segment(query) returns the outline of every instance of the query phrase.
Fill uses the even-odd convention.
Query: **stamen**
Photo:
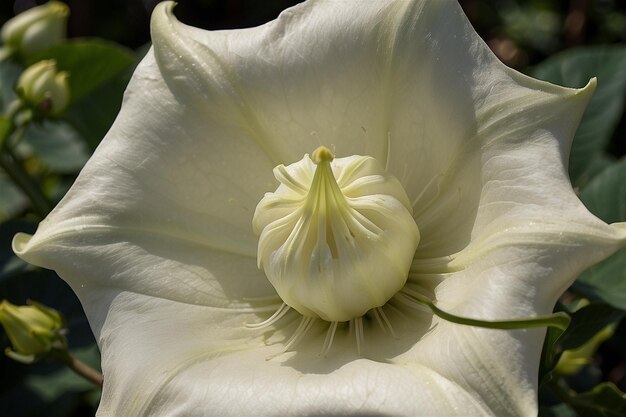
[[[417,284],[414,283],[408,284],[400,291],[414,298],[419,298],[425,296],[431,299],[435,298],[432,292]],[[411,285],[413,288],[417,288],[417,290],[411,288]]]
[[[284,347],[282,352],[287,352],[294,346],[298,344],[312,326],[315,320],[314,317],[303,316],[300,323],[298,327],[294,333]]]
[[[410,318],[404,313],[401,307],[397,305],[398,301],[394,298],[391,298],[388,302],[384,307],[392,310],[404,320],[408,320]]]
[[[394,339],[398,339],[398,337],[394,331],[392,326],[382,307],[377,308],[373,310],[378,313],[383,320],[386,325],[389,332]]]
[[[386,172],[373,157],[355,155],[338,159],[327,147],[321,146],[300,161],[287,166],[281,165],[274,169],[274,174],[280,183],[275,192],[266,194],[256,207],[253,219],[253,231],[259,235],[257,263],[284,302],[302,315],[321,319],[327,322],[346,322],[365,315],[370,310],[384,305],[406,282],[415,250],[419,241],[419,231],[413,217],[408,196],[397,179]]]
[[[371,310],[372,315],[374,316],[377,322],[383,331],[386,331],[386,328],[377,310],[377,308],[375,308]]]
[[[420,312],[431,314],[431,310],[421,304],[417,302],[412,298],[404,292],[404,287],[401,291],[396,294],[393,298],[398,301],[404,305],[409,307]]]
[[[356,340],[357,354],[359,357],[361,354],[361,348],[364,341],[364,337],[363,326],[362,317],[358,317],[358,318],[353,319],[354,323]]]
[[[267,319],[259,323],[246,323],[245,326],[246,328],[255,329],[263,328],[271,325],[275,323],[283,317],[290,309],[290,308],[287,304],[283,303],[274,314]]]
[[[328,330],[326,336],[322,350],[320,354],[325,357],[329,352],[332,346],[332,345],[338,324],[337,320],[333,322],[331,322]]]

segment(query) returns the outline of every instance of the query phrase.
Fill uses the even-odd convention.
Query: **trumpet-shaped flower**
[[[173,3],[159,3],[152,17],[153,47],[138,68],[127,90],[120,115],[68,194],[32,236],[16,235],[13,250],[26,261],[55,270],[73,287],[82,302],[101,349],[105,382],[99,415],[217,415],[535,415],[537,410],[538,365],[545,329],[493,330],[455,324],[434,317],[416,302],[421,295],[436,300],[438,307],[458,315],[485,320],[517,319],[549,313],[558,297],[581,271],[617,250],[626,240],[625,228],[603,223],[588,212],[571,189],[566,168],[571,138],[595,87],[594,79],[583,89],[567,89],[529,78],[502,65],[474,32],[455,1],[309,1],[283,12],[277,20],[252,29],[208,32],[183,25],[172,16]]]

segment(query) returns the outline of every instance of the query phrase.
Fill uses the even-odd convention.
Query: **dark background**
[[[523,72],[530,72],[532,66],[565,49],[582,46],[620,44],[626,43],[626,1],[620,0],[459,0],[462,6],[477,31],[504,63]],[[139,49],[149,42],[149,15],[158,0],[64,0],[71,8],[68,37],[99,37],[119,43],[133,49]],[[184,23],[210,30],[257,26],[273,19],[284,9],[300,2],[295,0],[179,0],[175,15]],[[622,390],[626,389],[626,327],[623,322],[612,340],[602,346],[597,357],[596,371],[601,373],[598,379],[615,381]],[[13,383],[25,371],[25,367],[3,358],[0,362],[1,375],[0,380],[0,404],[3,398],[12,398],[22,402],[40,401]],[[67,394],[54,402],[54,415],[81,416],[92,416],[98,399],[89,394]],[[46,1],[24,0],[0,0],[0,24],[21,11]],[[614,157],[619,158],[626,154],[626,117],[617,128],[609,150]],[[71,334],[73,345],[91,345],[93,341],[85,321],[77,323]],[[70,289],[60,282],[58,293],[28,295],[55,307],[54,298],[72,296]],[[51,365],[44,363],[31,372],[46,372]],[[77,310],[75,317],[81,318],[80,307],[76,301],[70,308]],[[57,279],[52,272],[40,279]],[[73,317],[73,311],[63,311],[69,317]],[[1,416],[8,410],[0,405]],[[354,7],[358,7],[359,0],[354,0]],[[7,236],[15,231],[6,231]]]
[[[521,69],[538,62],[560,50],[579,45],[610,44],[626,41],[626,2],[618,0],[459,0],[462,6],[478,32],[506,64]],[[149,13],[159,0],[64,0],[70,6],[69,37],[97,36],[114,41],[135,49],[149,41]],[[185,23],[206,29],[224,29],[256,26],[273,19],[283,10],[300,2],[295,0],[180,0],[176,10],[177,17]],[[33,5],[45,3],[41,0],[2,0],[0,7],[0,23]],[[359,0],[353,0],[357,8]]]

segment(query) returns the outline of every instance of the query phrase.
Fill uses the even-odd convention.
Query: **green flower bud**
[[[562,354],[556,366],[555,371],[561,375],[573,375],[578,373],[583,367],[592,364],[593,356],[602,343],[613,336],[616,326],[614,325],[609,325],[597,333],[583,345],[576,349],[569,350],[565,350]]]
[[[34,361],[47,353],[54,347],[61,348],[65,346],[65,339],[62,333],[63,319],[59,312],[35,302],[22,306],[16,306],[4,299],[0,304],[0,321],[13,346],[13,350],[8,349],[4,352],[10,357],[21,362],[29,363]]]
[[[38,113],[45,116],[57,116],[63,113],[69,102],[68,72],[57,72],[55,60],[43,60],[27,68],[20,76],[17,83],[17,93],[24,101]]]
[[[62,42],[66,37],[66,27],[69,10],[68,6],[63,3],[56,1],[50,1],[43,5],[32,8],[16,16],[5,23],[0,31],[0,35],[5,49],[23,56],[31,55],[40,51],[52,45]]]

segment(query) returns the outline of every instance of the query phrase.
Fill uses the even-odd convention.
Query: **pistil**
[[[419,231],[412,217],[409,200],[399,182],[385,172],[377,161],[371,157],[357,156],[335,159],[333,154],[327,147],[320,147],[300,161],[287,167],[280,166],[275,169],[275,176],[282,183],[274,193],[268,193],[257,206],[253,222],[254,230],[260,234],[257,260],[284,303],[306,317],[319,318],[332,323],[357,320],[371,309],[381,307],[404,286],[415,250],[419,241]]]

